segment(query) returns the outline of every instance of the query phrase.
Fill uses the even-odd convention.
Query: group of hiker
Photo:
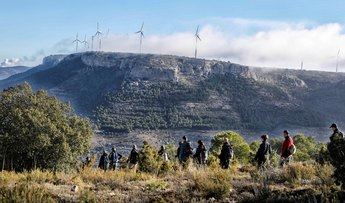
[[[293,154],[296,152],[296,147],[293,140],[290,136],[289,132],[286,130],[283,131],[284,140],[281,147],[280,154],[281,158],[280,165],[283,166],[290,163],[292,159]],[[258,162],[257,163],[258,167],[260,168],[264,166],[268,163],[270,155],[272,154],[272,151],[270,143],[268,142],[269,136],[265,134],[261,136],[262,141],[256,154],[254,160]]]
[[[193,160],[199,165],[205,165],[207,160],[207,150],[202,140],[198,140],[196,149],[194,154],[191,144],[188,140],[186,136],[183,136],[181,141],[177,149],[176,156],[179,162],[184,165],[190,161],[188,160]],[[287,130],[283,131],[284,140],[281,146],[281,149],[279,153],[281,158],[280,165],[283,166],[288,164],[291,162],[293,154],[296,152],[296,147],[292,138]],[[268,164],[271,153],[272,155],[272,150],[271,146],[269,142],[269,136],[265,134],[261,136],[262,142],[259,147],[255,155],[254,159],[256,162],[258,167],[262,168]],[[115,170],[119,168],[120,159],[124,157],[113,147],[109,155],[105,150],[102,155],[99,162],[99,168],[105,170],[111,169]],[[220,153],[218,156],[220,167],[227,170],[230,166],[231,160],[234,156],[234,149],[232,145],[226,137],[223,141]],[[135,170],[139,162],[139,152],[136,145],[133,145],[129,156],[127,160],[128,167]],[[330,127],[333,132],[332,136],[330,137],[331,141],[338,138],[344,138],[343,134],[338,130],[337,125],[333,123]],[[169,162],[169,157],[165,146],[161,146],[158,152],[158,154],[164,162]]]

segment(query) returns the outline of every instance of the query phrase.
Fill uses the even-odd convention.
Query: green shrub
[[[298,183],[302,180],[308,180],[308,181],[312,180],[316,178],[316,170],[314,165],[313,164],[299,163],[294,163],[285,167],[282,172],[282,176],[284,180],[290,183]]]
[[[297,161],[306,161],[315,160],[317,156],[318,152],[322,146],[322,144],[320,144],[316,141],[314,137],[308,136],[302,135],[304,134],[301,134],[294,136],[293,139],[297,149],[296,153],[294,156],[294,160]]]
[[[209,170],[205,169],[207,170],[200,170],[196,171],[193,175],[193,177],[195,184],[195,188],[207,199],[211,198],[222,199],[229,195],[231,187],[231,176],[229,172],[230,171],[218,169],[219,170]]]
[[[148,144],[145,140],[142,148],[139,152],[139,170],[144,172],[157,173],[158,173],[162,162],[160,158],[156,149]]]
[[[51,202],[57,202],[52,194],[42,187],[34,184],[30,185],[26,184],[19,184],[21,185],[17,185],[12,188],[4,186],[0,186],[0,202],[5,202],[3,203],[10,202],[25,202],[30,203]]]
[[[234,151],[234,155],[235,159],[242,163],[246,163],[250,160],[250,156],[249,156],[251,151],[250,147],[248,144],[241,135],[237,133],[232,131],[227,131],[229,132],[224,132],[216,135],[211,141],[211,144],[210,153],[217,157],[220,153],[225,138],[228,138],[230,143],[233,147]]]

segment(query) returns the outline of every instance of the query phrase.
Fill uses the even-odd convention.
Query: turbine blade
[[[144,22],[143,21],[140,31],[142,31],[144,26]]]

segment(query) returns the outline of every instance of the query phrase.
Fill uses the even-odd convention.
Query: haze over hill
[[[19,73],[24,72],[30,69],[30,67],[20,66],[15,66],[13,67],[0,67],[0,80],[6,79],[7,78],[11,76]]]
[[[280,69],[271,70],[240,65],[229,62],[163,55],[117,53],[87,52],[62,56],[51,56],[46,58],[43,64],[26,72],[12,76],[0,82],[0,89],[27,81],[36,89],[42,88],[62,99],[71,103],[78,113],[88,116],[102,131],[111,133],[128,132],[138,129],[146,130],[150,129],[189,130],[220,130],[233,129],[251,134],[265,132],[276,132],[286,128],[306,132],[324,139],[326,135],[318,129],[327,129],[329,123],[336,122],[340,124],[345,123],[345,74],[337,73]]]

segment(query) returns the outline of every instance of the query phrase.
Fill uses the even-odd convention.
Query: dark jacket
[[[228,160],[232,158],[233,152],[232,146],[227,142],[225,142],[222,147],[221,152],[219,156],[220,160]]]
[[[198,145],[197,150],[196,148],[196,152],[193,157],[197,160],[198,164],[205,164],[206,160],[206,151],[207,151],[205,146],[203,145]]]
[[[193,154],[191,146],[189,142],[187,141],[183,142],[181,142],[179,143],[179,147],[177,151],[177,155],[179,160],[181,161],[185,161]]]
[[[336,128],[330,138],[331,142],[332,141],[337,138],[344,138],[344,136],[342,132],[341,132],[337,129]]]
[[[132,149],[132,150],[129,157],[129,163],[133,164],[137,164],[139,160],[139,154],[137,150],[136,149]]]
[[[267,159],[268,157],[272,152],[270,144],[267,141],[263,141],[260,145],[260,146],[256,154],[255,159],[256,160],[262,161],[263,160]]]
[[[119,162],[119,161],[122,157],[122,155],[118,153],[116,152],[118,151],[112,151],[109,156],[109,159],[111,163],[115,163]]]
[[[103,153],[101,157],[100,158],[99,165],[98,167],[104,170],[107,170],[108,169],[109,161],[108,155],[107,153]]]

